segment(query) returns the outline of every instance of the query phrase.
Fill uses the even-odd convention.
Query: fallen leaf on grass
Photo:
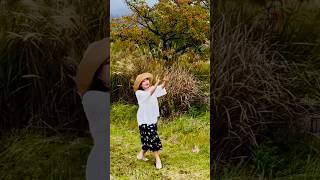
[[[199,153],[200,151],[200,150],[198,146],[194,146],[192,149],[192,152],[195,153]]]

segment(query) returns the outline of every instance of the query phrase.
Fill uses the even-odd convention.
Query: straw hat
[[[89,45],[84,54],[83,58],[78,66],[77,74],[76,75],[75,80],[78,90],[78,92],[82,95],[89,89],[92,82],[94,76],[97,70],[104,62],[109,61],[110,57],[110,51],[109,38],[104,38],[104,39],[97,41],[94,42]]]
[[[138,90],[141,83],[144,79],[148,78],[150,82],[151,83],[153,79],[153,75],[150,73],[141,73],[143,74],[139,74],[136,78],[135,83],[134,81],[134,85],[133,87],[134,91],[137,91]]]

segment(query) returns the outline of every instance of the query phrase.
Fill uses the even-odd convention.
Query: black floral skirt
[[[155,151],[162,150],[162,146],[161,141],[157,133],[157,124],[153,124],[147,125],[148,124],[143,124],[139,126],[140,134],[141,139],[142,149],[148,151],[146,150]]]

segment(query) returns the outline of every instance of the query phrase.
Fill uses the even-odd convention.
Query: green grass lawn
[[[280,173],[273,177],[266,177],[261,174],[258,173],[253,169],[249,167],[251,166],[235,167],[225,171],[220,177],[221,180],[270,180],[268,179],[277,180],[319,180],[320,178],[320,158],[318,157],[308,161],[304,161],[300,162],[299,168],[293,167],[292,168],[294,161],[290,167],[281,171]]]
[[[304,137],[296,136],[276,146],[270,141],[267,143],[262,144],[253,152],[252,161],[245,162],[241,165],[229,164],[225,164],[222,171],[219,174],[222,180],[270,180],[268,179],[277,180],[316,180],[320,179],[320,160],[319,147],[320,145],[319,136],[309,134]]]
[[[24,130],[22,131],[10,134],[1,138],[0,145],[0,179],[3,180],[75,180],[85,180],[85,175],[86,161],[92,145],[92,141],[90,137],[77,137],[68,135],[47,137],[37,132],[28,132]]]
[[[110,147],[111,149],[111,155],[110,159],[111,163],[111,175],[112,179],[193,179],[210,179],[210,133],[209,112],[200,113],[198,116],[183,115],[170,120],[165,120],[161,119],[158,123],[158,133],[161,139],[163,147],[163,151],[161,153],[163,168],[159,170],[155,169],[153,163],[155,162],[152,153],[148,152],[146,157],[150,160],[146,162],[137,160],[136,157],[141,148],[140,137],[136,117],[136,113],[137,107],[129,105],[117,104],[112,107],[110,131],[111,141]]]

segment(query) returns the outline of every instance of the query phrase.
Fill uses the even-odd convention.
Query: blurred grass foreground
[[[213,124],[211,158],[213,158],[215,175],[225,179],[319,179],[320,126],[320,118],[319,114],[320,106],[320,66],[319,62],[320,48],[320,25],[320,2],[315,0],[303,1],[298,0],[286,1],[269,1],[247,0],[243,1],[227,0],[220,1],[214,15],[216,19],[212,21],[212,35],[215,39],[214,60],[211,73],[212,83],[210,87],[214,119]]]
[[[50,0],[0,0],[0,7],[0,119],[0,179],[6,180],[27,179],[85,179],[85,167],[88,155],[92,145],[92,141],[88,131],[88,124],[82,109],[81,101],[76,92],[74,83],[72,78],[75,74],[76,67],[89,43],[101,39],[106,36],[108,27],[107,9],[109,1]]]

